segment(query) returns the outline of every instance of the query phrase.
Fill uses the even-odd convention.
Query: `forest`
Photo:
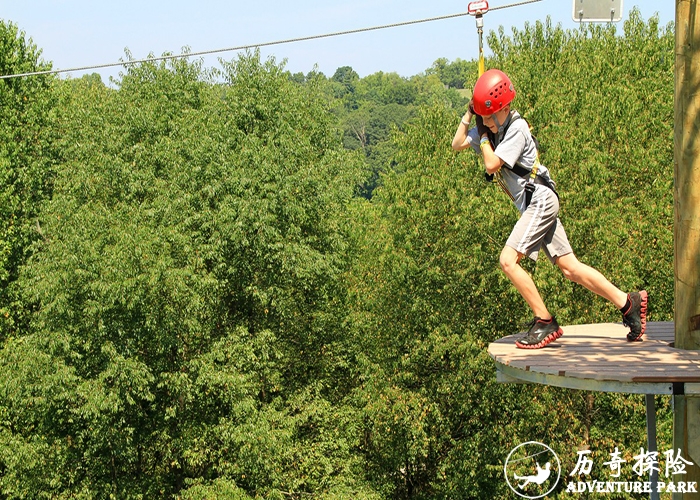
[[[518,214],[505,195],[484,180],[482,163],[472,152],[455,153],[449,146],[477,76],[477,62],[439,59],[423,73],[409,78],[381,72],[361,78],[349,67],[339,67],[334,75],[290,73],[282,62],[250,50],[209,69],[194,57],[126,65],[117,80],[107,85],[95,74],[73,79],[50,74],[0,80],[0,499],[398,499],[514,499],[502,475],[507,452],[527,440],[549,444],[570,472],[581,448],[604,457],[617,446],[628,460],[646,446],[644,396],[497,383],[488,343],[521,330],[532,315],[499,268],[498,255]],[[633,10],[623,25],[586,25],[567,31],[546,19],[506,33],[502,28],[488,33],[486,66],[508,72],[518,92],[513,104],[534,128],[542,160],[557,182],[563,220],[578,259],[598,269],[623,290],[648,289],[651,321],[673,320],[673,144],[674,28]],[[614,306],[567,280],[545,259],[525,264],[562,325],[622,321]],[[9,21],[0,21],[0,75],[51,69],[28,34]],[[659,450],[671,449],[672,417],[669,397],[656,396]],[[592,474],[603,481],[612,474],[599,460]],[[646,498],[645,494],[620,492],[607,498]],[[552,498],[568,497],[562,482]]]

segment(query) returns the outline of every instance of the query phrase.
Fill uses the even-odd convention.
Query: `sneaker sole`
[[[557,331],[550,334],[537,344],[527,345],[529,344],[523,344],[519,341],[515,341],[516,347],[524,349],[539,349],[544,347],[561,337],[563,335],[563,331],[560,327]]]
[[[639,341],[643,341],[642,337],[646,331],[646,327],[647,323],[646,319],[648,303],[648,294],[645,290],[639,291],[641,302],[640,313],[641,325],[641,329],[639,335],[634,336],[631,332],[627,334],[627,340],[630,342]]]

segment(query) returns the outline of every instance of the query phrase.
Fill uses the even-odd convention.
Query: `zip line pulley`
[[[475,16],[478,36],[479,48],[479,52],[478,73],[480,77],[485,71],[484,55],[483,52],[483,28],[484,24],[483,19],[483,15],[488,12],[489,9],[488,0],[479,0],[468,3],[468,14]]]

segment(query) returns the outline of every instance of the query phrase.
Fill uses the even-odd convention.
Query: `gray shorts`
[[[551,190],[543,190],[544,196],[538,196],[533,199],[514,227],[505,245],[512,248],[520,254],[525,255],[536,262],[539,250],[543,248],[545,253],[552,263],[559,257],[573,252],[562,224],[558,217],[559,203],[557,196]]]

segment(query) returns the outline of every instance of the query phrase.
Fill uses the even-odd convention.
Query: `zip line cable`
[[[63,69],[39,71],[8,75],[0,75],[0,80],[7,79],[82,71],[121,66],[134,65],[143,63],[209,55],[219,53],[237,51],[292,43],[366,32],[450,19],[472,15],[468,12],[434,17],[418,20],[395,23],[372,27],[355,29],[324,34],[293,38],[276,41],[245,45],[227,48],[202,51],[176,55],[169,55],[133,60]],[[519,6],[540,1],[542,0],[525,0],[514,3],[490,8],[490,11]]]

